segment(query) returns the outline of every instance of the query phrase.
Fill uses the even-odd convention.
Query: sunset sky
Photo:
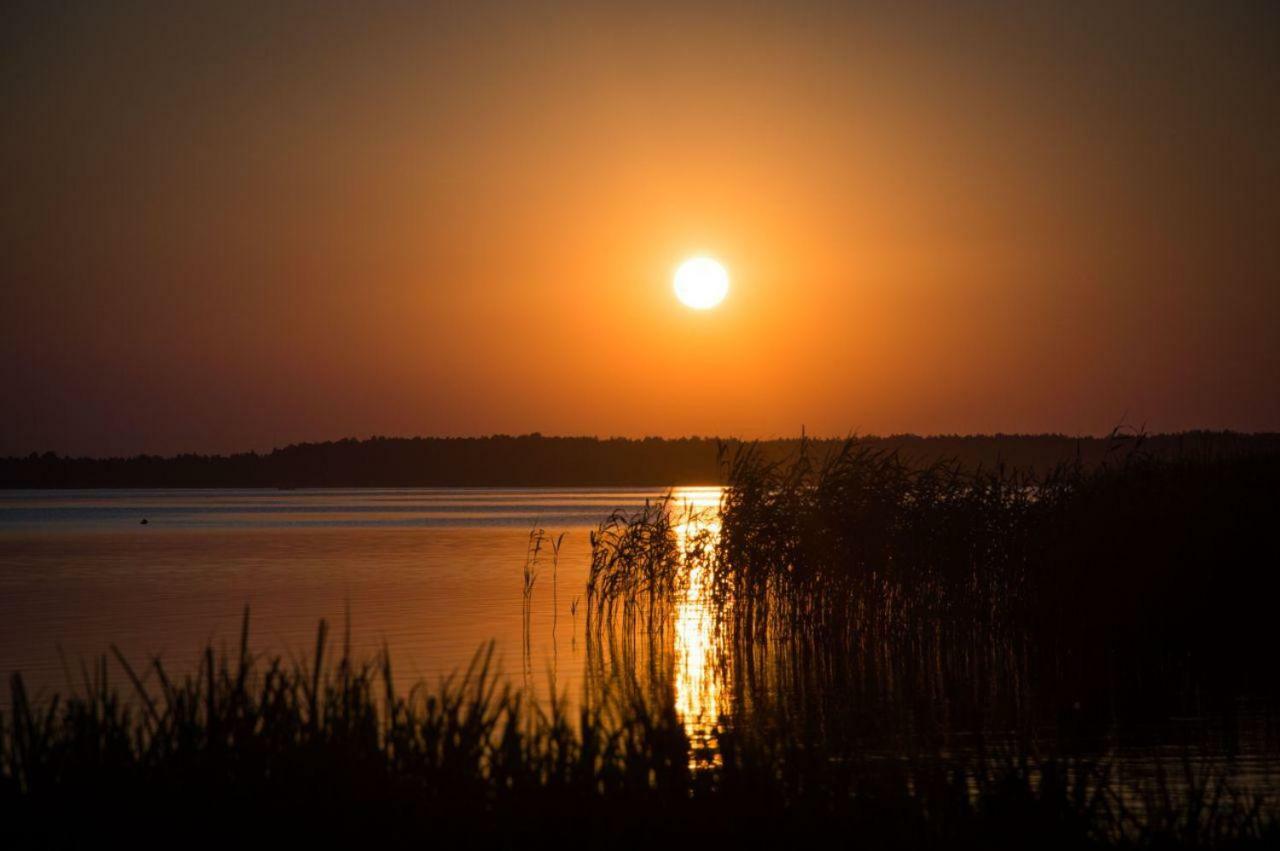
[[[763,436],[860,432],[1105,432],[1123,419],[1159,431],[1201,427],[1280,431],[1280,3],[1029,4],[911,3],[41,3],[0,9],[0,175],[0,454],[233,451],[349,436],[514,433]],[[695,312],[673,298],[672,273],[684,258],[709,254],[729,268],[731,292],[718,308]]]

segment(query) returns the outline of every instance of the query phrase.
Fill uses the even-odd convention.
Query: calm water
[[[582,611],[572,614],[574,599],[582,594],[589,562],[589,531],[615,509],[634,509],[663,494],[661,490],[589,489],[356,489],[277,491],[251,490],[0,491],[0,672],[22,671],[35,691],[66,690],[69,675],[78,682],[81,659],[94,659],[115,643],[128,657],[145,660],[157,654],[176,669],[190,668],[205,641],[236,643],[243,607],[251,606],[254,648],[297,654],[311,653],[320,617],[339,629],[349,611],[353,647],[362,652],[388,645],[401,681],[442,676],[465,665],[482,644],[493,638],[504,673],[532,677],[541,688],[554,674],[557,690],[575,691],[582,681]],[[530,530],[537,528],[565,535],[557,569],[544,558],[533,590],[530,656],[523,660],[522,578]],[[700,672],[698,611],[690,609],[684,656]],[[678,500],[717,505],[719,488],[677,490]],[[699,698],[682,688],[687,710],[699,711]]]

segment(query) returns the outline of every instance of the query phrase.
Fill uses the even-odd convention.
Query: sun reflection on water
[[[720,718],[726,714],[730,672],[724,637],[712,602],[713,564],[711,557],[720,533],[720,487],[686,487],[673,491],[674,526],[678,543],[688,569],[687,582],[683,598],[676,604],[674,638],[674,682],[676,709],[692,746],[691,768],[704,768],[719,764],[716,730]]]

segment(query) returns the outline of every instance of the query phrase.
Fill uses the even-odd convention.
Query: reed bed
[[[1268,622],[1274,617],[1271,573],[1280,560],[1279,454],[1146,455],[1139,440],[1118,440],[1115,454],[1103,465],[1064,464],[1038,475],[1003,468],[967,469],[947,462],[918,466],[897,455],[850,443],[817,459],[803,448],[790,461],[765,461],[748,446],[728,460],[730,486],[725,492],[714,562],[715,604],[724,617],[742,670],[762,688],[809,694],[839,691],[844,703],[873,708],[882,728],[896,724],[915,735],[992,728],[1089,738],[1161,716],[1227,710],[1242,697],[1276,697]]]
[[[1199,781],[1190,799],[1150,788],[1147,806],[1134,806],[1113,791],[1105,766],[1082,760],[997,756],[883,760],[870,753],[838,752],[803,726],[753,724],[721,731],[722,759],[713,771],[691,771],[688,740],[668,692],[645,692],[623,682],[601,692],[604,699],[570,712],[564,700],[533,701],[494,672],[489,646],[460,674],[399,696],[387,655],[359,664],[345,653],[330,659],[327,627],[321,623],[313,659],[292,661],[250,653],[247,614],[242,642],[234,654],[208,649],[196,672],[175,678],[155,659],[145,670],[117,656],[115,667],[102,658],[73,696],[37,707],[29,701],[20,676],[12,678],[12,712],[0,718],[0,809],[8,846],[64,847],[126,840],[135,845],[244,843],[464,841],[507,846],[550,835],[575,846],[613,841],[635,846],[671,833],[817,840],[830,830],[847,831],[868,847],[1068,847],[1263,844],[1280,838],[1276,822],[1260,803],[1219,782]],[[109,678],[114,667],[124,672],[123,690]]]

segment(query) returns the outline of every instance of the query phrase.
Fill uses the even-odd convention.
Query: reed
[[[247,611],[240,645],[234,654],[208,647],[196,671],[178,677],[156,660],[136,668],[117,654],[127,691],[110,682],[105,657],[88,673],[81,692],[37,706],[28,698],[20,675],[11,679],[12,711],[0,718],[0,807],[9,847],[74,845],[128,838],[133,844],[314,841],[404,842],[466,834],[471,842],[505,844],[553,834],[572,844],[634,843],[674,832],[816,840],[830,830],[852,831],[869,847],[1011,847],[1262,845],[1280,838],[1274,816],[1261,803],[1219,782],[1201,782],[1189,803],[1152,784],[1141,807],[1115,794],[1101,763],[1002,755],[884,760],[870,752],[838,752],[804,726],[755,724],[721,731],[722,762],[713,771],[694,773],[689,769],[689,743],[668,691],[647,692],[616,681],[571,713],[563,696],[540,702],[513,687],[494,669],[492,645],[480,650],[468,668],[433,685],[397,690],[388,654],[360,663],[344,652],[331,658],[327,626],[318,629],[315,658],[291,661],[250,652]]]
[[[642,508],[631,515],[616,511],[591,533],[591,562],[586,589],[587,601],[587,630],[604,628],[620,616],[629,623],[641,619],[650,627],[660,627],[668,611],[670,601],[675,598],[686,577],[673,525],[673,499],[669,496],[656,501],[647,500]]]
[[[801,690],[826,692],[838,684],[859,705],[888,703],[882,719],[932,725],[941,706],[954,713],[947,723],[960,728],[1058,726],[1059,732],[1093,735],[1121,721],[1226,707],[1244,695],[1275,697],[1266,624],[1274,617],[1268,564],[1280,563],[1280,504],[1273,498],[1280,481],[1280,455],[1272,453],[1145,455],[1140,440],[1119,439],[1110,461],[1093,467],[1066,463],[1038,475],[1002,468],[967,470],[954,463],[912,464],[898,455],[849,442],[837,451],[813,458],[803,445],[790,461],[766,460],[747,446],[727,460],[729,474],[711,572],[715,601],[748,672],[808,678]]]

